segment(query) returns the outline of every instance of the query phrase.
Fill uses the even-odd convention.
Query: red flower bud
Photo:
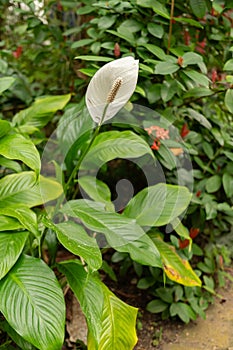
[[[114,55],[116,58],[120,57],[121,53],[120,49],[120,45],[117,43],[115,43],[114,48]]]
[[[183,124],[180,134],[183,139],[185,137],[189,134],[190,130],[188,128],[188,126],[185,122],[185,124]]]
[[[17,59],[21,56],[23,50],[22,46],[18,46],[16,50],[13,52],[12,51],[13,56]]]

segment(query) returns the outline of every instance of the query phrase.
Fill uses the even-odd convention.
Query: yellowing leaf
[[[192,287],[195,286],[201,286],[201,281],[193,270],[188,261],[181,259],[179,255],[176,253],[175,248],[164,242],[160,238],[153,236],[155,237],[151,237],[161,255],[161,259],[162,259],[164,271],[169,278],[174,281],[183,285]]]

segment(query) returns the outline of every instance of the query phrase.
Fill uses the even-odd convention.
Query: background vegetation
[[[30,271],[31,259],[40,258],[36,262],[39,269],[45,269],[44,260],[51,268],[49,273],[55,270],[56,252],[63,246],[76,255],[82,257],[93,270],[102,270],[114,280],[128,274],[136,276],[137,288],[145,290],[148,299],[147,310],[153,313],[161,313],[162,318],[177,317],[187,323],[199,315],[203,317],[217,286],[223,286],[226,278],[230,278],[225,269],[232,259],[233,194],[233,65],[233,2],[229,0],[168,1],[164,0],[100,1],[49,1],[41,2],[0,0],[0,100],[1,106],[0,125],[0,168],[1,172],[0,205],[1,224],[0,251],[4,257],[9,234],[19,234],[14,253],[7,261],[0,262],[1,279],[0,296],[3,301],[12,282],[4,277],[11,271],[17,275],[20,268]],[[93,125],[84,112],[84,95],[91,77],[104,63],[129,55],[139,59],[140,65],[138,84],[131,103],[150,108],[151,114],[142,112],[135,128],[131,122],[120,125],[119,120],[110,128],[104,125],[100,131],[109,135],[109,142],[113,142],[117,131],[135,133],[139,147],[145,141],[149,146],[145,154],[153,151],[153,156],[159,161],[168,184],[186,186],[193,194],[190,204],[181,222],[169,226],[170,221],[153,226],[148,234],[163,257],[163,266],[147,263],[142,251],[135,257],[130,250],[121,251],[112,244],[109,250],[102,249],[101,254],[95,246],[89,255],[70,249],[66,240],[64,223],[53,225],[41,207],[44,202],[37,194],[35,182],[40,170],[40,159],[44,157],[45,146],[53,131],[57,128],[58,142],[63,150],[77,139],[81,140],[71,147],[62,167],[56,166],[56,177],[68,179],[77,160],[78,151],[83,152],[82,145],[90,140]],[[99,298],[108,298],[111,293],[94,274],[90,279],[86,291],[72,279],[72,273],[77,273],[84,282],[87,273],[83,265],[75,262],[60,264],[57,276],[61,287],[65,276],[84,309],[90,332],[89,348],[94,349],[104,337],[92,324],[88,303],[83,296],[94,285],[98,286]],[[107,162],[97,175],[107,204],[116,198],[115,183],[122,178],[128,178],[134,185],[135,194],[143,190],[145,180],[137,166],[118,159],[114,162]],[[30,332],[25,335],[11,315],[15,311],[2,301],[0,307],[4,318],[0,323],[2,344],[12,344],[11,339],[22,349],[38,348],[43,349],[58,349],[62,342],[58,333],[55,340],[46,337],[44,345]],[[46,195],[47,201],[56,199],[61,193],[60,184],[46,176],[40,179],[41,186],[51,189]],[[18,198],[14,189],[18,180],[20,189],[31,187],[31,193]],[[92,200],[97,201],[89,180],[89,188],[84,180],[80,184]],[[78,217],[88,229],[104,233],[100,228],[86,223],[79,212]],[[159,136],[155,126],[169,131],[169,138]],[[132,327],[135,322],[135,313],[129,307],[128,311],[122,307],[126,315],[131,315]],[[127,348],[131,349],[136,339],[132,330],[132,337],[128,339]],[[138,117],[138,111],[128,104],[132,119]],[[121,158],[118,148],[108,159]],[[196,283],[185,283],[185,276],[192,276]],[[19,213],[14,206],[18,203],[26,205]],[[183,261],[188,261],[193,269],[188,271]],[[57,297],[63,306],[62,293],[58,291]],[[69,138],[62,132],[66,125]],[[56,332],[63,334],[61,323]],[[52,276],[52,282],[55,286],[58,280]],[[77,127],[74,117],[80,118]],[[109,186],[110,192],[104,187],[103,182]],[[77,184],[73,183],[73,189],[77,192]],[[65,215],[69,215],[69,209],[64,209]],[[96,253],[95,263],[90,259]],[[73,232],[72,223],[67,231]],[[130,215],[130,208],[124,213]],[[100,254],[105,261],[102,265]],[[99,311],[94,311],[96,319]],[[109,310],[105,309],[104,318]]]

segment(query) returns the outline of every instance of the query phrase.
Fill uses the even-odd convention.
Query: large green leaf
[[[30,209],[28,207],[24,206],[22,204],[20,205],[14,206],[12,205],[11,207],[7,206],[8,207],[2,208],[0,206],[0,215],[4,215],[18,219],[18,220],[24,228],[31,232],[36,236],[38,236],[38,232],[37,217],[35,213]]]
[[[78,182],[81,187],[91,199],[95,200],[93,201],[104,203],[109,211],[115,211],[113,203],[111,201],[111,193],[109,187],[103,182],[92,176],[84,176],[80,178],[79,177]]]
[[[37,181],[35,172],[24,172],[17,174],[11,174],[6,176],[0,180],[0,207],[4,208],[7,206],[17,205],[23,203],[24,206],[31,207],[37,206],[49,201],[55,199],[61,195],[63,190],[61,185],[54,180],[40,176],[38,181]]]
[[[21,172],[23,171],[22,168],[21,164],[19,162],[8,159],[2,156],[0,156],[0,165],[5,168],[10,169],[11,169],[15,172]]]
[[[93,237],[89,236],[82,226],[75,223],[71,221],[63,222],[65,223],[53,224],[52,222],[46,221],[44,224],[55,231],[58,239],[63,246],[68,250],[74,254],[82,257],[93,270],[97,270],[101,267],[102,263],[102,256],[96,241]]]
[[[90,150],[86,156],[81,166],[82,168],[87,169],[94,166],[98,167],[112,159],[119,158],[136,158],[144,155],[149,154],[153,157],[153,153],[148,145],[142,138],[130,131],[125,131],[121,132],[117,131],[108,131],[97,136]]]
[[[60,350],[62,346],[64,338],[65,312],[65,304],[62,291],[53,272],[42,260],[27,256],[22,256],[5,278],[0,281],[0,309],[6,319],[12,328],[27,341],[31,343],[40,350]]]
[[[23,226],[21,225],[19,221],[11,217],[3,215],[0,215],[0,231],[9,231],[13,230],[22,229]]]
[[[103,203],[99,203],[88,200],[74,200],[66,203],[61,211],[69,216],[78,217],[86,227],[96,232],[105,234],[107,240],[110,246],[121,252],[125,252],[129,253],[132,259],[144,265],[157,266],[161,267],[161,262],[159,254],[153,243],[134,219],[131,219],[117,213],[107,212],[105,210],[105,206]]]
[[[15,79],[16,78],[10,77],[1,77],[0,80],[0,95],[6,90],[14,83]]]
[[[10,123],[8,121],[4,120],[0,120],[0,138],[7,134],[10,131],[11,127]],[[1,139],[0,141],[1,143]]]
[[[37,98],[33,104],[28,108],[17,113],[13,119],[14,125],[22,126],[24,125],[36,127],[41,128],[47,124],[51,119],[56,111],[62,110],[69,101],[72,95],[68,94],[67,95],[51,96],[46,96]]]
[[[60,119],[56,132],[57,132],[57,137],[59,141],[59,145],[63,154],[67,155],[67,154],[71,147],[74,147],[74,143],[76,149],[78,149],[77,142],[86,132],[90,131],[92,132],[95,126],[95,124],[89,114],[86,107],[79,105],[74,106],[74,107],[67,109],[63,115]]]
[[[173,247],[168,244],[164,242],[159,238],[156,237],[152,234],[151,238],[160,252],[162,258],[164,271],[169,278],[174,281],[183,285],[192,287],[197,286],[201,286],[201,282],[200,280],[191,267],[188,261],[181,259],[179,255],[175,251],[174,247]]]
[[[15,159],[20,160],[26,164],[29,167],[39,173],[40,169],[40,157],[38,152],[31,140],[27,139],[21,135],[17,134],[12,134],[14,135],[9,135],[4,137],[0,139],[0,154],[9,159]]]
[[[137,341],[135,327],[137,312],[138,310],[126,304],[119,299],[100,281],[98,277],[92,274],[87,274],[83,267],[76,261],[67,261],[69,262],[59,263],[58,269],[66,275],[69,284],[79,301],[82,309],[86,317],[88,326],[88,349],[95,350],[107,350],[112,349],[125,350],[129,350],[133,349]]]
[[[24,340],[9,324],[5,319],[3,322],[0,322],[0,329],[1,329],[8,334],[13,341],[18,345],[20,349],[25,350],[36,350],[36,348],[30,343]],[[5,350],[9,350],[8,348]],[[15,349],[15,348],[16,347],[12,348]]]
[[[5,232],[0,232],[0,279],[2,279],[9,271],[16,262],[20,255],[23,249],[25,244],[28,237],[28,232],[11,232],[3,233]]]
[[[159,184],[146,188],[141,191],[134,197],[130,201],[126,207],[123,214],[130,218],[135,219],[139,225],[144,226],[160,226],[165,225],[169,223],[181,214],[186,209],[190,202],[192,195],[186,187],[180,186],[171,185],[167,185],[163,183],[159,183]]]

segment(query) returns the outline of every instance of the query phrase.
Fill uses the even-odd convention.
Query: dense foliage
[[[116,280],[116,271],[133,274],[137,277],[137,287],[147,291],[148,300],[147,309],[154,313],[162,313],[162,317],[178,317],[186,323],[199,315],[203,317],[217,285],[223,285],[227,274],[223,267],[230,263],[233,219],[233,74],[232,42],[233,30],[233,3],[229,0],[168,1],[164,0],[100,1],[16,1],[0,0],[0,101],[1,105],[0,128],[0,328],[0,341],[10,349],[14,342],[21,349],[60,350],[64,341],[65,319],[64,288],[68,284],[79,301],[88,324],[88,349],[133,349],[137,341],[135,329],[137,309],[118,299],[100,279],[99,269]],[[122,110],[107,123],[96,126],[85,105],[84,98],[89,81],[103,64],[127,55],[139,59],[139,79],[134,95]],[[59,261],[57,254],[60,250],[72,252],[73,260]],[[107,252],[108,260],[104,261]]]

